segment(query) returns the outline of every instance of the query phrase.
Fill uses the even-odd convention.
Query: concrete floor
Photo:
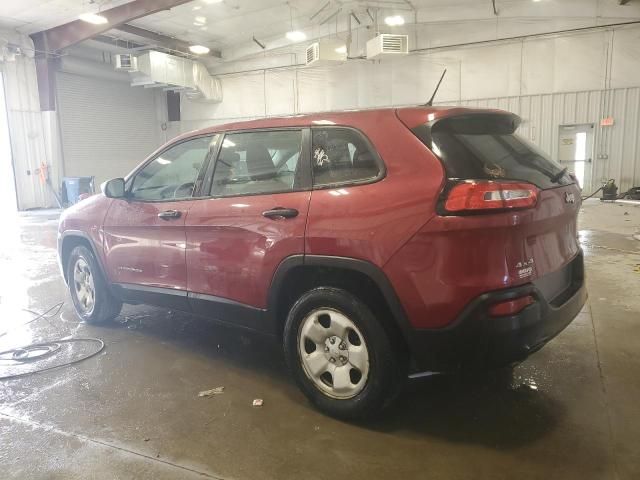
[[[278,346],[264,339],[217,326],[188,316],[149,307],[125,307],[119,324],[101,328],[77,323],[55,261],[56,213],[20,214],[15,223],[4,227],[0,248],[0,336],[0,349],[66,336],[87,336],[103,338],[107,348],[97,356],[74,366],[0,383],[0,469],[3,478],[38,479],[200,478],[247,479],[326,478],[333,475],[355,479],[386,478],[473,479],[640,479],[640,242],[632,237],[640,227],[640,207],[601,204],[598,200],[587,202],[581,216],[581,239],[586,253],[590,303],[566,331],[514,371],[513,379],[490,374],[470,381],[435,376],[411,383],[395,408],[381,420],[359,425],[340,422],[317,413],[288,378]],[[33,317],[19,308],[41,311],[62,300],[67,301],[60,316],[19,326]],[[200,399],[197,392],[224,385],[224,394]],[[253,398],[264,398],[263,408],[252,408]]]

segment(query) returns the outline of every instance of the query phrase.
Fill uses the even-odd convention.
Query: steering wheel
[[[173,194],[173,198],[175,199],[179,199],[184,198],[191,195],[194,187],[194,182],[188,182],[180,185],[174,190]]]

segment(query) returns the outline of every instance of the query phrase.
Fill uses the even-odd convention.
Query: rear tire
[[[80,245],[74,248],[69,256],[67,264],[67,273],[68,287],[76,313],[83,321],[93,324],[99,324],[111,321],[119,315],[123,303],[113,296],[94,255],[87,247]]]
[[[406,378],[406,371],[390,337],[367,305],[345,290],[327,287],[318,287],[302,295],[290,310],[284,329],[284,347],[287,364],[297,384],[310,401],[320,410],[332,416],[345,419],[359,419],[374,416],[391,403],[397,396]]]

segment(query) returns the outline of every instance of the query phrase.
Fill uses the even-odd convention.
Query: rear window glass
[[[519,123],[517,116],[503,115],[474,115],[456,117],[440,120],[431,127],[424,125],[414,128],[413,132],[442,160],[449,178],[456,179],[473,179],[496,180],[501,179],[527,181],[541,188],[551,188],[572,183],[572,179],[560,165],[551,159],[534,145],[514,133]]]

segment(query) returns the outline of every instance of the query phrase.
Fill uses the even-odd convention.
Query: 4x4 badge
[[[569,192],[565,192],[565,203],[574,204],[575,202],[575,198],[574,194]]]

